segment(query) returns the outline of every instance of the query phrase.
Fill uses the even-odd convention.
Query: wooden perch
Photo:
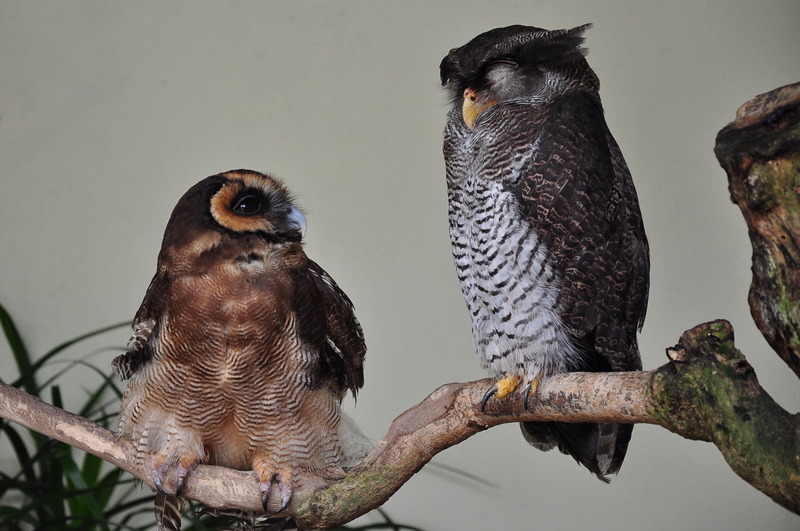
[[[397,418],[363,463],[344,474],[341,470],[329,470],[318,476],[309,474],[300,478],[287,513],[295,517],[301,527],[311,529],[337,527],[379,506],[439,452],[495,425],[523,421],[608,421],[658,424],[686,438],[714,442],[737,474],[789,510],[800,514],[800,416],[787,413],[761,388],[751,367],[733,344],[733,329],[725,320],[701,325],[683,334],[678,345],[668,350],[670,362],[658,369],[646,372],[610,373],[570,373],[544,380],[525,413],[521,400],[490,400],[485,412],[480,412],[480,399],[492,382],[487,379],[473,382],[446,384]],[[128,471],[152,487],[152,462],[135,462],[132,443],[89,421],[45,403],[13,387],[0,384],[0,416],[94,454]],[[259,483],[253,473],[200,465],[189,477],[183,494],[208,506],[260,511]]]
[[[757,97],[740,108],[735,121],[727,125],[717,136],[715,151],[720,163],[727,173],[732,201],[740,207],[749,230],[753,251],[753,278],[749,294],[749,303],[755,323],[770,345],[800,378],[800,83],[783,87]]]
[[[685,438],[713,442],[738,475],[790,511],[800,514],[800,415],[787,413],[760,387],[752,368],[733,344],[733,330],[727,321],[713,321],[686,331],[676,346],[667,350],[669,363],[651,372],[562,374],[542,382],[526,413],[520,399],[491,400],[483,413],[479,401],[492,382],[488,380],[444,385],[393,421],[388,433],[376,444],[362,464],[346,472],[338,469],[301,477],[287,511],[302,528],[330,528],[346,523],[382,504],[437,453],[481,431],[503,423],[529,421],[655,423]],[[716,152],[729,177],[731,194],[746,218],[753,246],[754,277],[749,298],[754,318],[770,344],[799,376],[800,372],[800,126],[800,83],[765,94],[741,108],[735,121],[719,134]],[[15,388],[0,383],[0,416],[100,457],[128,471],[152,487],[152,462],[135,462],[132,444],[96,424],[47,404]],[[252,473],[200,465],[189,475],[183,494],[210,507],[259,511],[261,506],[257,477]]]

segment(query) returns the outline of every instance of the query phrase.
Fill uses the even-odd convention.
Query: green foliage
[[[5,436],[16,457],[18,470],[10,471],[0,470],[0,530],[44,531],[49,530],[102,531],[130,531],[151,529],[155,526],[152,514],[154,496],[140,496],[131,477],[97,457],[77,450],[68,445],[0,419],[0,441]],[[129,322],[119,323],[87,333],[58,345],[34,361],[9,313],[0,304],[0,322],[20,375],[11,385],[63,409],[63,403],[58,381],[74,368],[85,367],[99,375],[101,382],[96,388],[88,390],[86,398],[77,413],[108,429],[115,430],[122,391],[108,369],[95,366],[88,359],[92,355],[76,360],[63,360],[56,357],[72,346],[110,331],[129,326]],[[201,517],[196,503],[184,514],[184,531],[207,531],[224,529],[231,524],[227,518]],[[383,522],[354,527],[343,527],[339,530],[366,531],[379,529],[421,531],[417,528],[396,523],[383,511],[378,510]],[[61,367],[53,375],[45,378],[43,368]]]
[[[0,528],[26,530],[81,530],[115,531],[145,529],[150,525],[135,526],[132,522],[138,514],[151,512],[152,497],[137,497],[132,477],[123,477],[119,469],[106,464],[98,457],[78,451],[67,445],[33,431],[21,428],[3,419],[0,423],[0,433],[8,440],[15,455],[19,471],[0,471]],[[59,407],[63,407],[59,381],[75,367],[85,367],[101,375],[101,384],[88,391],[84,402],[77,413],[109,429],[114,429],[121,391],[107,370],[99,368],[85,359],[69,361],[57,360],[57,356],[78,343],[129,324],[119,323],[82,335],[57,346],[34,361],[8,312],[0,305],[0,321],[5,337],[13,355],[20,377],[10,384]],[[54,374],[40,383],[45,368],[59,368]]]

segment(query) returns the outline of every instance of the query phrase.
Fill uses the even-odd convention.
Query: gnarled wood
[[[346,472],[337,469],[300,477],[287,512],[304,528],[329,528],[346,523],[380,505],[439,452],[493,426],[509,422],[558,420],[563,422],[604,421],[657,424],[684,437],[715,443],[735,473],[789,510],[800,515],[800,415],[787,413],[761,388],[753,370],[733,343],[733,330],[727,321],[714,321],[685,332],[676,346],[668,350],[669,363],[653,371],[622,373],[569,373],[544,380],[530,403],[531,411],[523,411],[521,399],[491,400],[483,413],[479,402],[490,380],[444,385],[396,419],[362,464]],[[729,175],[731,192],[747,220],[754,249],[754,278],[750,294],[750,305],[757,324],[774,348],[800,376],[800,341],[797,336],[800,320],[800,250],[800,180],[798,176],[800,165],[800,83],[765,95],[742,107],[735,121],[718,136],[717,154]],[[54,407],[15,388],[0,383],[0,416],[91,453],[127,470],[152,487],[151,461],[137,462],[131,442],[87,420]],[[210,506],[260,511],[259,483],[253,473],[201,465],[189,475],[183,494]]]
[[[686,438],[714,442],[735,472],[788,509],[800,514],[800,417],[782,410],[761,388],[749,364],[733,344],[733,330],[727,322],[719,321],[699,326],[685,333],[677,346],[669,350],[671,361],[655,371],[619,373],[569,373],[544,380],[530,403],[531,411],[524,411],[521,399],[491,400],[483,413],[479,405],[490,379],[442,385],[419,404],[399,416],[361,464],[346,473],[338,469],[326,470],[319,477],[308,473],[300,478],[288,512],[306,529],[332,528],[350,521],[383,504],[398,489],[438,453],[486,429],[509,422],[558,420],[567,422],[602,421],[658,424]],[[0,416],[97,455],[128,471],[152,487],[151,461],[136,462],[132,443],[80,417],[51,406],[15,388],[0,384]],[[210,507],[260,511],[259,483],[253,473],[200,465],[189,477],[183,494]]]
[[[771,346],[800,378],[800,83],[783,87],[757,97],[740,108],[735,121],[727,125],[717,136],[715,151],[720,163],[727,173],[732,201],[739,206],[749,229],[753,252],[753,278],[749,294],[751,312],[758,327]]]

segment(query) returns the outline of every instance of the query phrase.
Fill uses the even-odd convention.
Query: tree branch
[[[687,438],[715,443],[734,472],[789,510],[800,514],[800,415],[787,413],[761,388],[753,370],[733,343],[733,330],[727,321],[714,321],[686,331],[676,346],[667,350],[669,363],[653,371],[622,373],[568,373],[544,380],[530,403],[530,411],[523,411],[521,400],[491,400],[483,413],[478,405],[491,380],[443,385],[420,403],[399,416],[361,464],[346,472],[336,468],[302,476],[295,486],[294,497],[287,511],[304,528],[331,528],[347,522],[383,504],[402,485],[439,452],[493,426],[509,422],[532,421],[652,423]],[[754,251],[753,280],[749,300],[757,325],[775,350],[800,376],[800,176],[800,83],[760,96],[740,109],[736,120],[719,134],[716,152],[729,177],[731,196],[741,208],[749,227]],[[133,474],[151,487],[153,463],[147,457],[137,461],[132,443],[87,420],[54,407],[15,388],[0,383],[0,416],[93,454]],[[210,507],[260,511],[261,501],[255,473],[199,465],[189,476],[183,494]]]
[[[379,506],[438,453],[488,428],[509,422],[558,420],[566,422],[605,421],[657,424],[686,438],[714,442],[737,474],[789,510],[800,514],[800,416],[787,413],[761,388],[751,367],[733,344],[733,330],[727,321],[714,321],[687,331],[676,346],[668,350],[670,362],[658,369],[646,372],[610,373],[568,373],[544,380],[530,402],[530,411],[524,411],[521,400],[490,400],[484,413],[480,411],[480,401],[491,380],[446,384],[394,420],[387,434],[373,448],[362,464],[345,473],[338,469],[300,476],[288,511],[303,528],[332,528],[350,521]],[[98,456],[129,472],[153,488],[151,473],[153,465],[147,458],[137,462],[132,444],[94,423],[45,403],[13,387],[0,384],[0,416]],[[210,507],[261,511],[258,481],[253,473],[199,465],[188,478],[183,494]]]
[[[757,326],[770,345],[800,378],[800,82],[761,95],[741,107],[734,122],[727,125],[717,136],[715,154],[728,175],[731,198],[740,208],[749,230],[753,251],[753,278],[749,294],[751,312]]]

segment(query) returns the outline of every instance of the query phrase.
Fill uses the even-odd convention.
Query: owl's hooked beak
[[[304,238],[306,231],[307,223],[305,218],[303,214],[296,208],[291,206],[288,216],[287,216],[291,223],[291,228],[300,232],[302,238]]]
[[[463,93],[462,114],[465,124],[472,130],[474,130],[474,123],[480,114],[489,107],[495,104],[498,100],[481,101],[478,95],[478,92],[471,88],[466,88]]]

